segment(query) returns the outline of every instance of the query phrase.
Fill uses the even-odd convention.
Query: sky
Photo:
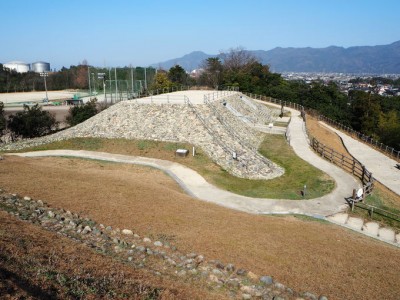
[[[208,54],[215,54],[239,47],[249,50],[268,50],[278,47],[310,47],[321,48],[334,45],[343,47],[385,45],[400,40],[400,0],[212,0],[107,0],[0,0],[2,28],[0,47],[0,63],[17,60],[29,63],[40,61],[50,62],[52,68],[58,69],[80,64],[84,59],[91,65],[99,67],[145,66],[180,57],[193,51],[202,51]]]

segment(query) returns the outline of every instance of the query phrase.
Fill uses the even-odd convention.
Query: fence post
[[[362,200],[360,200],[364,203],[366,202],[364,201],[366,196],[366,187],[367,186],[363,185],[363,191]]]
[[[353,189],[352,202],[352,208],[351,209],[353,213],[354,210],[354,204],[356,195],[356,191],[357,190]]]
[[[366,166],[362,165],[362,173],[361,180],[364,185],[365,168],[365,167]]]

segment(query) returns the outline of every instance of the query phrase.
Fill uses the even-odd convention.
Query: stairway
[[[400,233],[396,233],[393,229],[385,227],[381,227],[379,223],[370,221],[366,222],[360,218],[350,216],[346,213],[339,213],[326,217],[331,222],[340,225],[369,236],[380,240],[394,245],[400,248]]]

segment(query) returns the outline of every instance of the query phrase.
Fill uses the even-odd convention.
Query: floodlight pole
[[[132,98],[134,94],[134,88],[133,83],[134,85],[133,76],[133,69],[131,66],[131,79],[132,93]]]
[[[44,77],[44,81],[45,87],[46,96],[45,100],[48,101],[47,85],[46,78],[47,76],[48,78],[48,72],[41,72],[40,75],[42,77]]]
[[[111,73],[111,66],[109,69],[109,81],[110,85],[109,89],[110,93],[110,104],[112,104],[113,100],[112,93],[112,89],[111,78],[112,80]]]

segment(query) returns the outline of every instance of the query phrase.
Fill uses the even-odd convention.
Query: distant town
[[[351,90],[359,90],[367,92],[371,91],[382,96],[400,96],[400,74],[357,74],[335,73],[310,73],[306,72],[302,73],[289,72],[280,73],[285,80],[301,80],[308,84],[316,81],[320,81],[325,83],[334,82],[339,86],[341,91],[346,94]],[[375,84],[369,83],[373,80]]]

